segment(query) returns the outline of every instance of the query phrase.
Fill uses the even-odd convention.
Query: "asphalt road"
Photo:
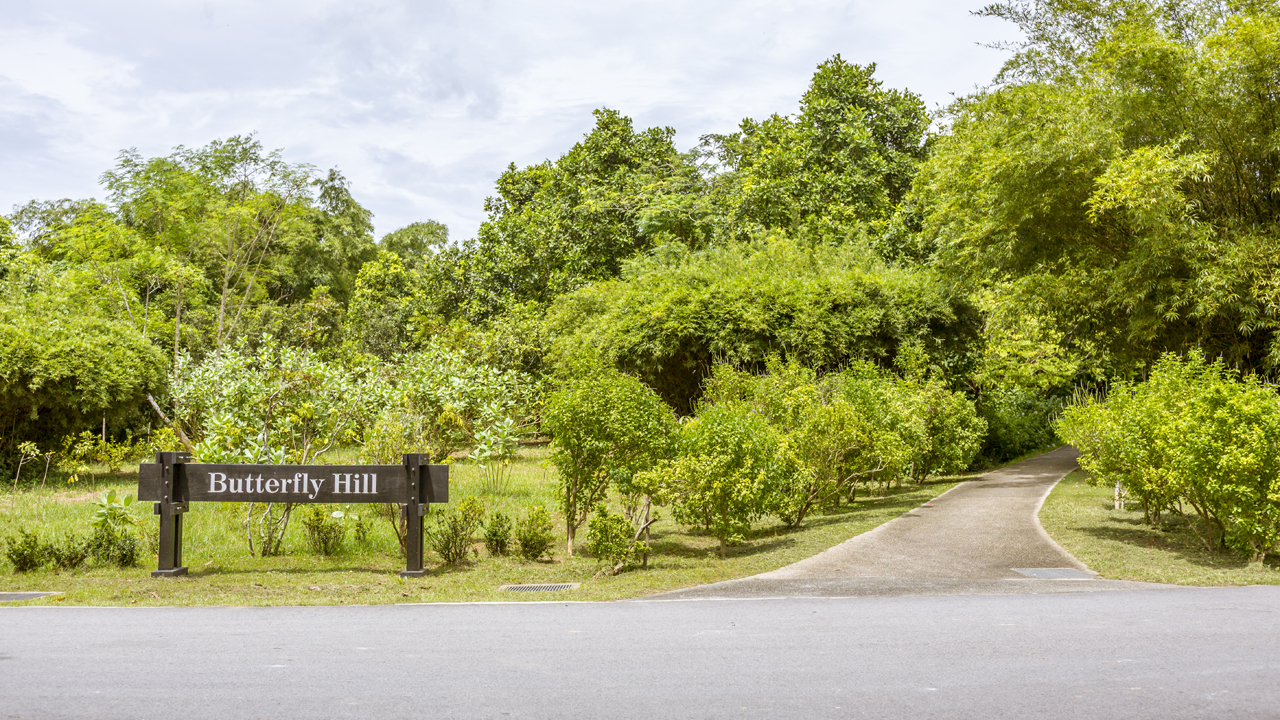
[[[1280,586],[1020,595],[649,601],[589,604],[537,603],[298,608],[75,608],[13,607],[0,609],[0,718],[741,718],[1277,718],[1280,713]]]

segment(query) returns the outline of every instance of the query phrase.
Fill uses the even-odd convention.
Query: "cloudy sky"
[[[97,179],[123,148],[135,147],[146,156],[166,155],[175,145],[200,146],[220,137],[255,132],[267,148],[284,148],[286,160],[344,171],[357,198],[374,212],[378,235],[419,219],[445,222],[456,240],[474,235],[495,177],[511,162],[523,165],[559,156],[592,127],[591,109],[608,106],[632,117],[638,127],[673,126],[680,146],[689,149],[705,133],[731,131],[742,118],[793,112],[817,63],[837,53],[853,63],[878,63],[878,78],[921,94],[932,109],[990,80],[1005,55],[978,44],[1014,38],[1014,30],[999,20],[969,16],[982,0],[736,2],[594,1],[495,2],[268,0],[138,2],[0,0],[0,213],[31,199],[101,197]]]

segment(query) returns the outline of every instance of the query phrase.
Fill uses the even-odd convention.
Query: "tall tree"
[[[763,121],[744,119],[737,133],[704,137],[704,149],[720,163],[716,195],[732,234],[741,234],[755,228],[796,230],[808,226],[844,234],[863,224],[881,224],[891,216],[908,191],[917,168],[924,155],[929,118],[922,100],[912,92],[886,88],[874,76],[876,65],[852,65],[836,55],[819,65],[794,117],[776,114]]]
[[[518,170],[513,163],[497,180],[497,195],[485,201],[488,215],[467,255],[472,315],[483,317],[508,304],[532,301],[543,303],[592,281],[617,277],[623,260],[653,246],[653,236],[642,231],[640,211],[649,205],[649,196],[674,177],[698,177],[691,157],[678,153],[673,144],[673,128],[652,128],[636,132],[630,119],[611,109],[595,110],[596,127],[561,158]]]
[[[992,288],[998,302],[1014,305],[1026,316],[1045,318],[1062,331],[1058,341],[1079,356],[1092,355],[1114,372],[1133,372],[1147,366],[1163,351],[1197,346],[1248,369],[1276,368],[1280,357],[1280,127],[1280,11],[1274,3],[1165,2],[1106,0],[1088,3],[1020,0],[989,6],[984,12],[1017,22],[1026,38],[991,88],[958,102],[951,110],[949,132],[939,141],[915,189],[936,261],[954,275]]]

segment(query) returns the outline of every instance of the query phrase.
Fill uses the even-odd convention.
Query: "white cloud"
[[[95,180],[127,146],[150,156],[253,130],[267,147],[284,147],[289,160],[344,170],[358,199],[375,212],[379,233],[428,217],[448,224],[455,239],[471,236],[483,218],[482,201],[507,163],[527,164],[560,154],[592,127],[591,109],[607,105],[631,116],[638,126],[673,125],[679,145],[690,148],[705,133],[731,131],[742,118],[792,112],[817,63],[837,53],[856,63],[876,62],[885,84],[912,89],[934,107],[991,79],[1003,57],[975,43],[1011,37],[1012,28],[973,16],[949,0],[896,2],[317,2],[15,3],[0,39],[0,209],[33,199],[100,195]]]

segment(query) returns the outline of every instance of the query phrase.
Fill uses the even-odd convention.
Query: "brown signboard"
[[[225,502],[338,503],[406,503],[409,496],[408,472],[405,465],[234,465],[181,463],[175,466],[174,502]],[[448,473],[445,465],[426,465],[417,499],[419,503],[448,503]],[[140,467],[138,500],[159,501],[163,498],[162,464],[148,462]]]
[[[182,563],[182,520],[191,502],[319,503],[399,503],[405,523],[406,570],[399,574],[414,577],[423,575],[423,548],[422,519],[429,503],[448,503],[448,465],[428,464],[426,455],[406,454],[401,465],[279,465],[191,463],[187,453],[160,452],[155,463],[145,463],[140,466],[138,499],[155,502],[155,513],[160,516],[159,567],[152,576],[186,575],[187,569]]]

